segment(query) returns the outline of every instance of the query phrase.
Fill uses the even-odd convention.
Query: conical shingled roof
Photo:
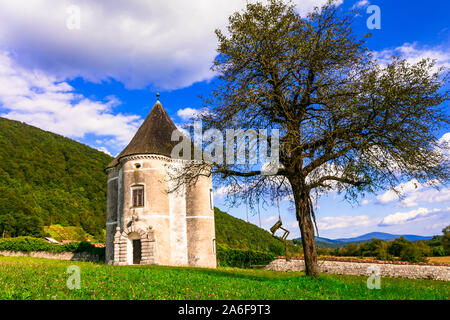
[[[157,101],[129,144],[107,167],[108,168],[115,167],[119,162],[120,158],[135,154],[155,154],[170,157],[172,149],[178,142],[176,141],[171,141],[172,132],[178,129],[163,108],[160,102]]]

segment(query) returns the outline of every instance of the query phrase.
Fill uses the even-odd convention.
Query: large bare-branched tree
[[[210,166],[215,182],[225,186],[235,201],[264,201],[290,197],[295,205],[295,210],[301,233],[307,274],[314,277],[319,274],[315,243],[315,219],[312,196],[332,191],[342,192],[347,199],[357,201],[361,195],[394,186],[411,179],[438,185],[449,178],[449,165],[444,150],[449,148],[438,142],[438,132],[450,122],[442,107],[448,100],[446,72],[429,59],[413,64],[394,56],[389,64],[378,63],[366,46],[364,39],[357,39],[351,28],[355,14],[336,7],[332,1],[305,17],[300,16],[292,5],[276,0],[272,0],[265,4],[248,4],[244,11],[232,14],[226,31],[215,30],[220,44],[213,68],[217,73],[219,85],[204,103],[210,109],[201,116],[204,130],[213,128],[224,132],[229,128],[254,129],[278,129],[280,134],[279,169],[275,175],[267,175],[258,167],[248,161],[240,164],[215,161],[190,163],[178,176],[179,181],[193,181]],[[266,140],[272,142],[269,130]]]

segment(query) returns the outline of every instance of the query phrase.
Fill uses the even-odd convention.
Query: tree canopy
[[[448,181],[449,163],[444,151],[448,146],[438,143],[438,131],[450,121],[442,110],[442,104],[448,100],[448,91],[444,90],[449,75],[432,60],[426,59],[414,64],[395,56],[387,65],[377,61],[362,39],[358,39],[353,32],[354,12],[345,12],[332,1],[304,17],[297,13],[293,5],[277,0],[271,0],[265,5],[261,3],[249,3],[245,10],[231,15],[226,31],[216,30],[218,41],[218,53],[212,68],[218,74],[219,86],[204,102],[209,111],[200,116],[205,130],[213,128],[222,131],[231,128],[254,129],[263,128],[280,130],[278,170],[275,175],[267,175],[248,161],[243,164],[210,162],[192,162],[177,178],[194,182],[199,174],[210,167],[216,182],[227,186],[234,200],[257,202],[268,198],[273,201],[282,197],[292,196],[303,241],[307,273],[313,276],[318,274],[313,225],[315,217],[311,195],[334,191],[344,192],[347,199],[356,201],[360,195],[395,186],[412,178],[435,185]],[[271,139],[269,134],[265,139],[270,145]]]

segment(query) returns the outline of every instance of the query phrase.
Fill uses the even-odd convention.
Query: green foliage
[[[113,159],[104,153],[64,137],[15,121],[0,118],[0,236],[13,237],[28,235],[38,237],[44,234],[43,225],[59,224],[65,226],[80,226],[88,233],[101,239],[104,233],[106,205],[106,177],[102,169]]]
[[[411,246],[404,247],[400,253],[400,260],[402,261],[415,262],[426,262],[426,259],[420,249],[415,246],[409,245]]]
[[[65,252],[66,248],[63,246],[48,243],[46,240],[37,238],[29,237],[19,237],[15,238],[6,238],[0,239],[0,250],[19,252],[45,251],[52,252]]]
[[[58,253],[67,252],[75,252],[79,253],[84,252],[98,255],[101,260],[104,256],[104,248],[98,248],[91,244],[87,242],[70,242],[64,245],[54,244],[50,243],[43,239],[30,237],[17,237],[15,238],[6,238],[0,239],[0,251],[26,252],[39,252],[41,251]]]
[[[380,241],[374,250],[375,256],[378,260],[382,260],[386,261],[389,260],[393,260],[393,258],[391,254],[390,256],[388,249],[389,249],[389,245],[387,242],[383,241]]]
[[[449,225],[442,230],[443,234],[442,241],[442,245],[445,250],[447,255],[450,255],[450,225]]]
[[[0,257],[0,300],[20,299],[41,300],[79,299],[96,300],[104,299],[109,300],[206,300],[266,300],[281,299],[286,300],[309,299],[360,300],[358,299],[408,300],[412,299],[419,300],[425,299],[446,300],[450,295],[448,283],[443,281],[421,280],[383,277],[380,290],[367,290],[367,277],[323,274],[318,279],[312,279],[299,272],[280,272],[264,270],[227,268],[210,269],[198,268],[151,266],[127,266],[119,267],[87,262],[54,260],[19,257]],[[78,265],[82,273],[80,290],[70,290],[66,284],[69,276],[66,272],[69,265]]]
[[[216,252],[218,264],[219,266],[228,267],[248,268],[251,265],[266,265],[274,260],[274,254],[265,252],[254,251],[252,250],[232,249],[226,246],[220,244],[216,246],[217,252]]]
[[[369,242],[363,242],[359,244],[351,243],[343,247],[334,249],[320,248],[320,254],[324,255],[345,256],[374,257],[380,260],[394,260],[396,257],[402,261],[417,262],[426,262],[426,257],[437,256],[445,256],[446,254],[444,249],[440,244],[440,240],[442,237],[437,236],[430,240],[410,241],[403,237],[396,238],[392,241],[386,241],[375,239],[373,239]]]
[[[432,256],[438,257],[443,256],[447,255],[446,254],[446,253],[445,249],[441,246],[436,246],[438,247],[433,247],[432,252]]]
[[[393,240],[389,248],[389,253],[395,256],[399,257],[402,251],[406,248],[410,246],[410,241],[403,237],[400,237]]]
[[[421,240],[422,241],[426,244],[431,247],[442,246],[442,240],[443,236],[435,235],[431,238],[433,239]]]

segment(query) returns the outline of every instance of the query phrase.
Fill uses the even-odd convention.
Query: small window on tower
[[[210,199],[209,198],[210,202],[210,209],[213,210],[214,210],[213,201],[213,191],[211,188],[209,193]]]
[[[133,207],[143,207],[144,205],[144,186],[136,186],[132,188],[132,197]]]

